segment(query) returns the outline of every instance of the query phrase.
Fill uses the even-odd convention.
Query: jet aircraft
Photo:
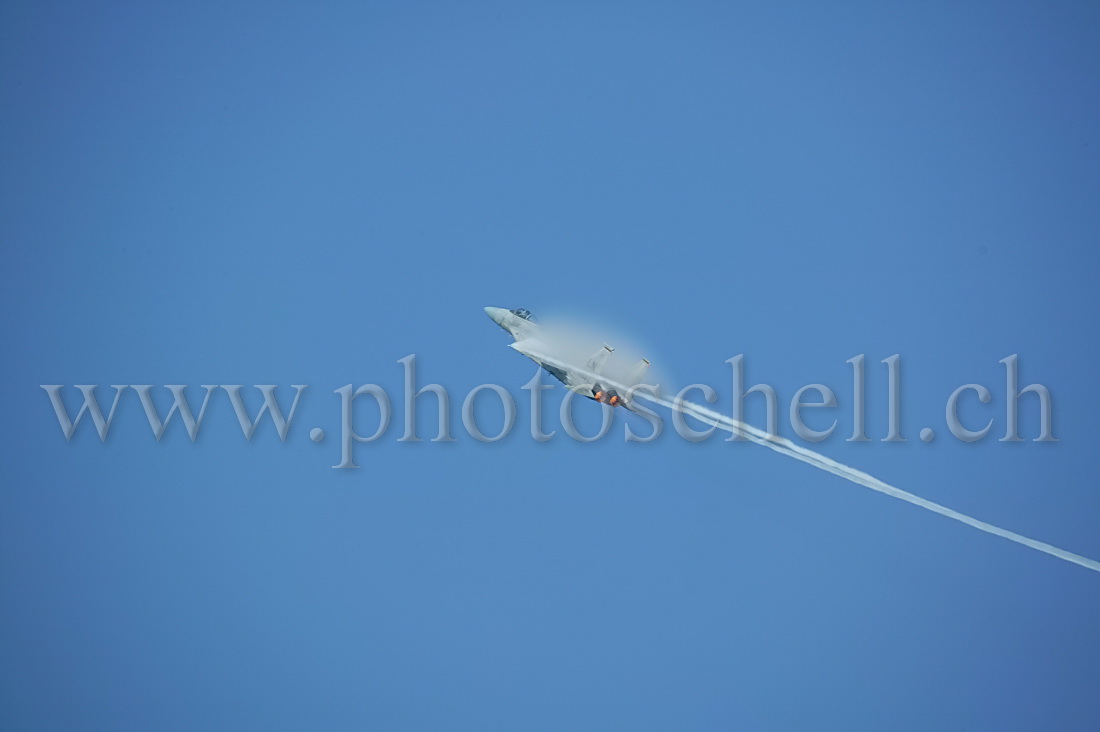
[[[548,363],[542,354],[553,355],[554,348],[542,338],[542,328],[535,320],[529,310],[523,308],[509,309],[493,307],[485,307],[486,314],[503,329],[512,335],[515,340],[511,347],[533,360],[572,391],[599,402],[613,406],[622,406],[632,411],[638,411],[629,393],[598,383],[609,357],[615,349],[606,344],[588,359],[583,370],[566,367],[561,363]],[[643,382],[650,362],[643,358],[637,363],[625,382],[625,386],[632,387]]]

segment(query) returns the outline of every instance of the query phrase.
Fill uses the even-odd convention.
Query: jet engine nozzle
[[[612,406],[616,406],[622,404],[623,400],[614,390],[606,390],[598,385],[594,387],[593,399],[599,402]]]

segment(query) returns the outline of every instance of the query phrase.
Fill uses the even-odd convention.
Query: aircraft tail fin
[[[590,357],[586,365],[587,370],[597,374],[601,372],[608,358],[614,350],[612,347],[605,343],[602,348]]]
[[[644,382],[647,376],[650,363],[647,359],[642,358],[633,368],[627,380],[627,386],[634,386]]]

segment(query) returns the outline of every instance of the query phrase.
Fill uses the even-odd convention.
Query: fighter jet
[[[554,349],[543,340],[541,326],[537,323],[529,310],[523,308],[509,309],[486,306],[485,313],[516,340],[510,346],[534,361],[571,390],[586,397],[613,407],[622,406],[632,411],[638,411],[629,393],[598,383],[609,356],[615,351],[612,347],[606,344],[588,359],[583,370],[564,367],[561,363],[548,363],[542,354],[553,354]],[[631,387],[644,382],[650,362],[643,358],[636,365],[625,381],[626,386]]]

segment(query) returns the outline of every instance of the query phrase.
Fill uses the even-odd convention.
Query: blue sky
[[[534,442],[522,431],[490,445],[464,434],[454,406],[455,443],[399,443],[402,413],[383,440],[357,447],[361,470],[338,470],[339,386],[376,383],[399,395],[402,356],[417,353],[421,383],[441,382],[459,399],[482,382],[509,387],[527,420],[524,385],[535,371],[481,310],[487,305],[586,315],[595,327],[635,335],[678,383],[709,382],[729,405],[729,357],[745,353],[749,383],[770,382],[784,406],[804,383],[832,385],[841,405],[806,421],[840,426],[820,451],[919,495],[1092,558],[1100,558],[1095,451],[1100,94],[1097,6],[1006,2],[951,4],[424,4],[6,3],[0,10],[0,223],[5,457],[0,488],[0,725],[7,729],[807,729],[1085,729],[1100,715],[1100,579],[1093,573],[892,500],[752,445],[676,439],[627,445],[620,426],[598,443]],[[157,444],[131,391],[103,445],[86,422],[66,444],[40,384],[86,384],[189,384],[197,406],[203,384],[309,384],[285,444],[268,422],[246,443],[225,395],[215,396],[195,444],[175,422]],[[1004,431],[1004,356],[1020,353],[1022,383],[1043,382],[1053,395],[1056,444],[997,442]],[[967,445],[947,437],[942,406],[957,385],[984,383],[995,399],[963,410],[969,425],[995,419],[991,438]],[[850,357],[864,353],[868,372],[868,443],[845,443],[851,427]],[[885,443],[885,357],[901,354],[904,443]],[[1022,434],[1037,436],[1037,408],[1022,399]],[[578,403],[578,424],[593,429],[598,407]],[[432,404],[424,401],[420,435],[432,436]]]

